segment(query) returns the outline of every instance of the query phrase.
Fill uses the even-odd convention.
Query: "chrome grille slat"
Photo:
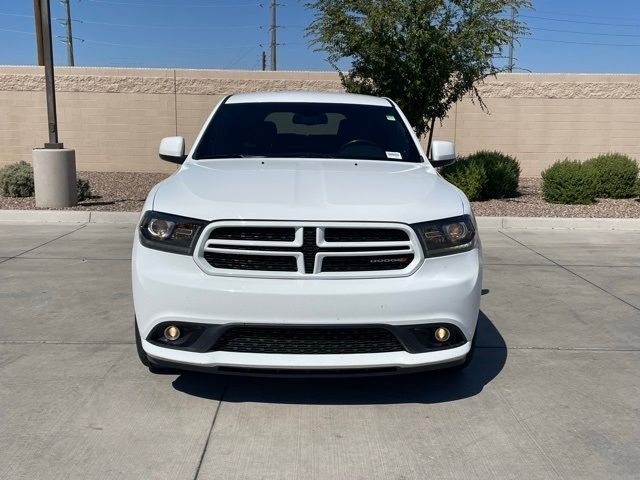
[[[423,260],[422,251],[415,233],[409,226],[402,224],[355,222],[308,222],[222,221],[212,223],[205,227],[194,255],[196,262],[207,273],[216,275],[299,278],[368,278],[410,275]],[[327,268],[323,267],[326,258]]]

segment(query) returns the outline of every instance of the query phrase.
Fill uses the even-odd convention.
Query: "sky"
[[[70,0],[73,21],[74,51],[76,66],[163,67],[261,69],[261,50],[269,51],[270,0]],[[640,0],[533,0],[535,10],[519,11],[520,19],[530,27],[530,35],[520,39],[515,49],[517,71],[548,72],[573,72],[640,73]],[[304,31],[314,15],[301,0],[278,0],[278,70],[331,70],[322,52],[314,52]],[[32,0],[0,0],[0,64],[30,65],[36,63],[36,57]],[[66,46],[58,37],[66,35],[62,22],[65,10],[60,0],[51,0],[55,64],[67,65]]]

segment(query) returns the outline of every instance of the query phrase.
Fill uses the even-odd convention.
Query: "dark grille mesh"
[[[293,272],[297,271],[297,263],[295,258],[291,256],[278,256],[235,254],[206,252],[204,256],[207,262],[216,268],[241,270],[264,271],[274,271]]]
[[[405,350],[397,339],[389,330],[382,328],[358,328],[354,327],[322,328],[289,327],[285,328],[256,327],[234,327],[225,332],[212,348],[212,351],[224,351],[249,353],[296,354],[336,354],[379,353]]]
[[[328,242],[380,242],[403,241],[408,241],[409,237],[405,231],[394,229],[368,228],[325,228],[325,240]]]
[[[292,227],[221,227],[213,230],[210,239],[227,240],[264,241],[293,241],[295,238],[295,229]]]

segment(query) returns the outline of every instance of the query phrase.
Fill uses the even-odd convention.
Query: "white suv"
[[[373,373],[467,366],[472,355],[481,293],[481,249],[473,213],[465,194],[445,181],[434,168],[456,159],[451,142],[433,142],[430,162],[407,120],[396,104],[389,99],[350,94],[282,92],[231,95],[223,99],[214,109],[187,156],[181,136],[162,139],[160,157],[182,165],[177,172],[150,190],[134,240],[132,270],[138,352],[143,363],[153,371],[171,368],[244,373],[308,374]]]

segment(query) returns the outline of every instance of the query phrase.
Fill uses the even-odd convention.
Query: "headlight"
[[[412,225],[419,237],[427,257],[439,256],[468,251],[474,248],[476,235],[474,223],[470,216],[465,215],[431,222],[425,222]]]
[[[208,223],[204,221],[152,211],[148,211],[144,215],[139,227],[140,239],[142,245],[154,249],[178,254],[191,255],[202,229]]]

